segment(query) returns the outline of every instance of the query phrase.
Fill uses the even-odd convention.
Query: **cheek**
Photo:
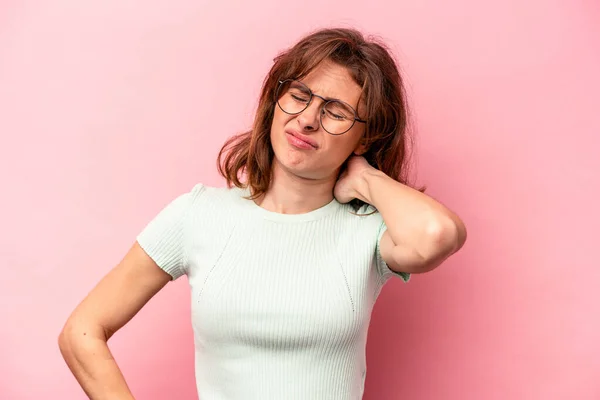
[[[290,162],[295,163],[294,159],[299,155],[289,147],[284,130],[292,118],[279,110],[279,112],[275,112],[271,125],[270,134],[271,147],[277,157],[281,159],[289,159]]]
[[[325,169],[334,170],[340,167],[348,158],[353,152],[356,146],[354,146],[354,140],[349,140],[350,138],[331,136],[327,142],[327,147],[320,157],[320,163]]]
[[[345,161],[356,149],[359,143],[362,136],[361,132],[352,132],[352,131],[340,136],[331,136],[329,142],[328,148],[330,151],[333,157],[337,160]]]
[[[286,125],[289,121],[291,119],[290,116],[284,113],[276,106],[275,111],[271,125],[271,136],[283,133]]]

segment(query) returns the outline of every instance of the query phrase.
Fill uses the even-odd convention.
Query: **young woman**
[[[239,399],[361,399],[366,371],[365,347],[372,308],[383,285],[393,275],[408,281],[410,274],[431,271],[462,246],[467,236],[462,221],[442,204],[407,185],[405,152],[408,146],[406,101],[399,70],[385,48],[350,29],[327,29],[313,33],[277,57],[265,80],[253,129],[227,141],[219,156],[219,169],[228,182],[228,188],[214,188],[198,184],[171,202],[146,226],[122,261],[94,288],[70,316],[58,340],[66,362],[90,399],[133,399],[107,344],[108,339],[140,310],[168,281],[187,274],[192,293],[192,314],[196,353],[196,378],[199,397],[204,400]]]

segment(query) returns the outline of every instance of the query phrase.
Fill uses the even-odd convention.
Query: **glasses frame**
[[[328,134],[336,136],[342,135],[352,129],[356,122],[364,123],[368,122],[357,117],[357,112],[352,106],[345,102],[337,99],[327,99],[319,95],[313,93],[311,89],[304,83],[296,79],[285,79],[283,80],[278,80],[279,84],[275,96],[275,101],[278,107],[285,113],[289,115],[296,115],[300,114],[308,108],[315,97],[316,97],[324,101],[319,108],[319,122],[321,126]],[[331,133],[324,127],[322,119],[323,117],[323,110],[327,104],[331,103],[334,102],[338,102],[343,104],[353,111],[354,115],[352,123],[348,129],[340,133]],[[283,109],[283,107],[279,104],[280,96],[280,91],[283,86],[283,84],[289,82],[297,82],[306,87],[310,96],[306,106],[300,111],[295,113],[291,113]]]

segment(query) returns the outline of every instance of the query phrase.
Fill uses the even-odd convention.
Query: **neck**
[[[329,177],[322,179],[308,179],[300,177],[286,170],[274,160],[271,185],[267,192],[255,201],[259,206],[269,211],[285,214],[301,214],[313,211],[324,206],[333,200],[333,191],[337,178],[337,173]]]

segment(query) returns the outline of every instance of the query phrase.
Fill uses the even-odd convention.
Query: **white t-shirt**
[[[308,400],[331,399],[362,399],[366,369],[365,347],[371,312],[382,287],[391,276],[396,275],[407,281],[409,274],[394,274],[380,257],[378,243],[386,228],[380,214],[355,215],[351,206],[334,201],[316,210],[303,214],[281,214],[268,211],[243,197],[249,194],[248,189],[211,188],[198,183],[191,190],[172,201],[147,225],[137,238],[140,245],[157,264],[175,279],[186,274],[191,287],[192,323],[194,330],[197,390],[201,400],[296,399]]]

